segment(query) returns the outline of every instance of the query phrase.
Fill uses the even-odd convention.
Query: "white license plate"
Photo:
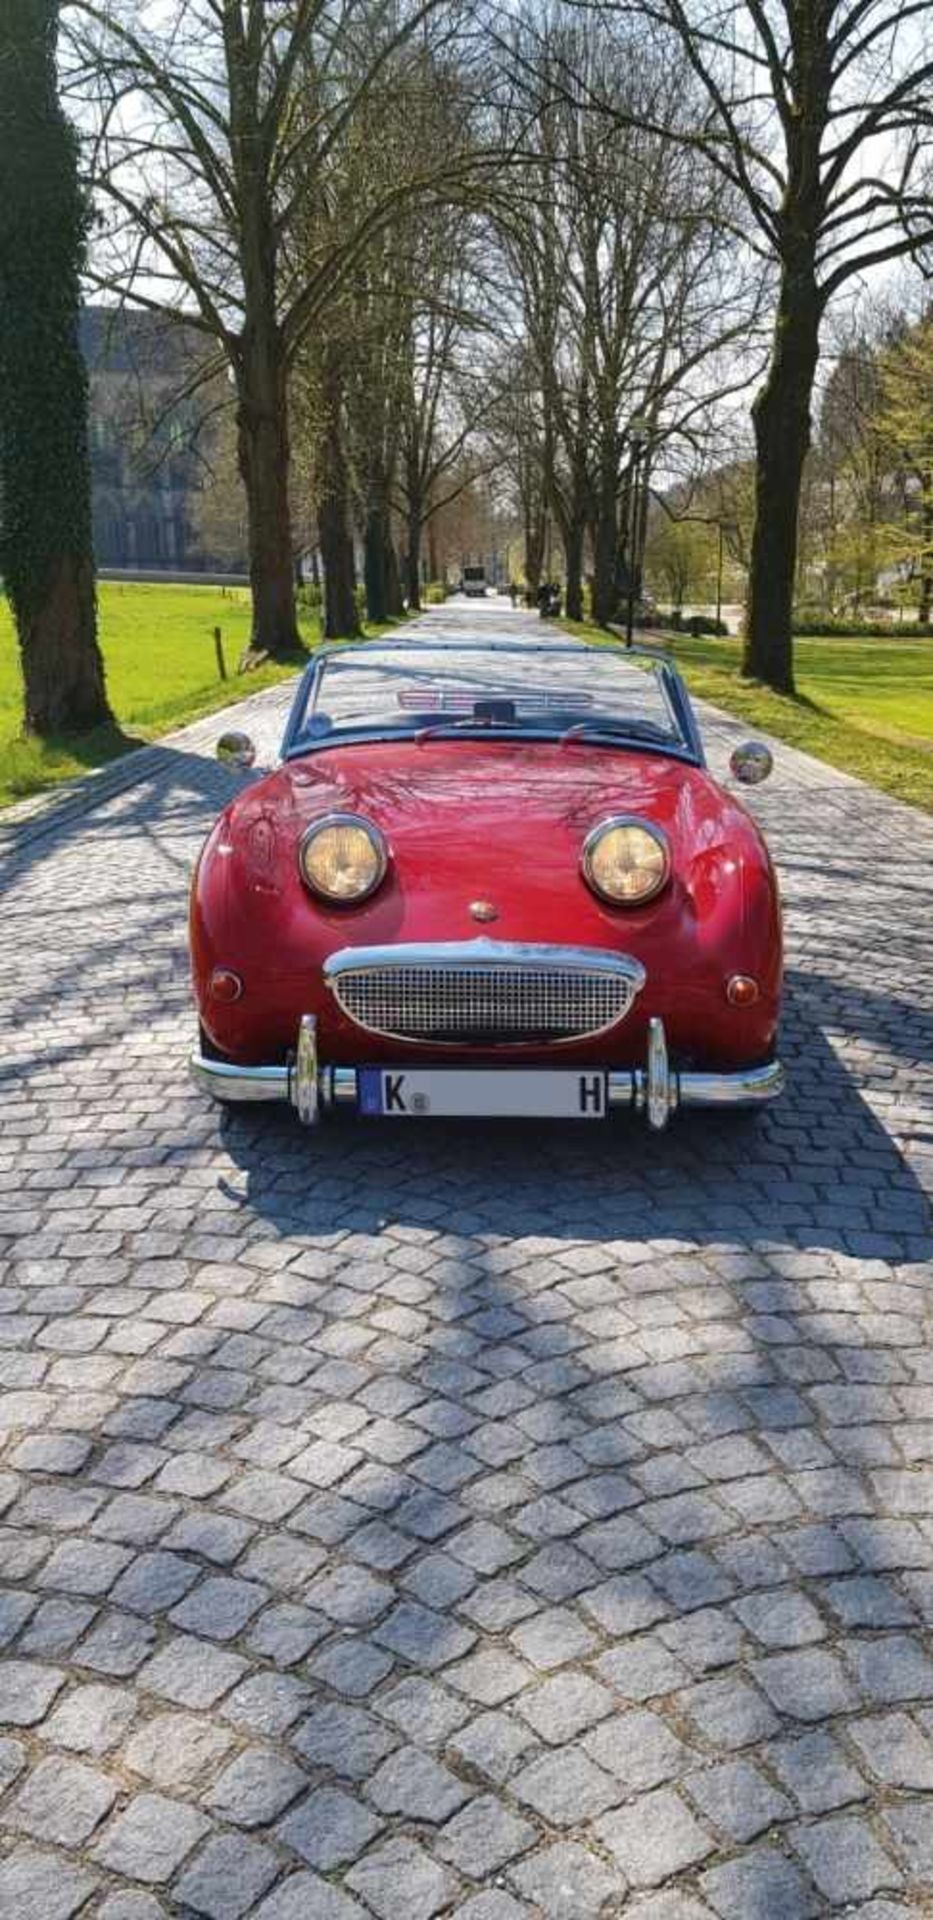
[[[359,1108],[362,1114],[392,1117],[522,1117],[603,1119],[607,1111],[607,1073],[585,1069],[457,1068],[405,1069],[373,1067],[358,1070]]]

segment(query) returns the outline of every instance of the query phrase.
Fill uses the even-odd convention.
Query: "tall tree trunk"
[[[331,349],[326,356],[322,371],[322,391],[325,407],[325,423],[320,446],[320,497],[318,513],[318,529],[324,576],[324,634],[327,639],[359,636],[360,628],[356,602],[354,555],[349,513],[349,481],[342,429],[342,384],[334,353]]]
[[[389,617],[401,617],[405,610],[398,556],[388,520],[385,527],[384,568],[386,588],[386,604]]]
[[[633,466],[630,459],[618,497],[617,516],[618,535],[615,560],[615,591],[617,607],[627,606],[630,584],[633,584],[632,517],[634,500],[633,491]]]
[[[615,457],[610,461],[607,457],[601,464],[594,549],[593,618],[598,625],[608,626],[617,612],[616,574],[618,538],[617,485]]]
[[[383,512],[379,505],[371,504],[367,513],[364,531],[364,576],[367,620],[373,624],[384,624],[388,613],[386,571],[386,532]]]
[[[24,712],[26,730],[44,737],[65,733],[82,733],[113,720],[105,694],[103,664],[95,636],[96,616],[94,571],[90,556],[64,551],[51,563],[44,587],[30,610],[11,592],[21,647],[25,697]]]
[[[417,418],[413,418],[410,424],[405,453],[405,488],[407,533],[406,588],[409,610],[421,611],[421,552],[427,502],[424,490],[420,432]]]
[[[391,475],[375,471],[370,476],[369,499],[364,530],[364,576],[368,622],[381,625],[390,617],[399,615],[404,611],[397,557],[392,538],[390,499],[391,495]]]
[[[288,489],[290,459],[286,363],[270,297],[260,301],[257,296],[255,317],[244,331],[236,361],[238,462],[247,500],[249,566],[252,601],[251,647],[286,660],[302,649],[295,613],[295,590],[290,507]]]
[[[782,275],[773,353],[768,375],[752,407],[756,447],[755,520],[752,543],[742,674],[763,681],[778,692],[794,694],[792,619],[801,478],[810,440],[810,403],[818,358],[821,303],[810,262],[795,268],[785,266]]]
[[[58,10],[56,0],[5,0],[0,68],[0,141],[4,156],[3,194],[0,198],[0,494],[3,500],[0,559],[21,649],[27,729],[43,736],[86,731],[111,720],[97,635],[87,430],[87,378],[78,343],[79,273],[83,260],[89,211],[78,183],[76,138],[58,102],[55,63]]]
[[[328,639],[359,636],[360,630],[355,593],[355,575],[352,538],[349,531],[346,508],[331,495],[321,500],[319,511],[319,533],[324,574],[324,636]]]
[[[407,523],[408,546],[406,560],[406,587],[409,610],[421,611],[421,545],[423,524],[420,500],[413,496],[409,487]]]
[[[524,546],[525,556],[525,574],[528,593],[534,599],[537,595],[541,582],[544,560],[546,533],[546,516],[542,504],[526,505]]]
[[[573,512],[562,529],[566,577],[566,613],[569,619],[582,620],[584,616],[583,591],[583,562],[585,523],[582,513]]]

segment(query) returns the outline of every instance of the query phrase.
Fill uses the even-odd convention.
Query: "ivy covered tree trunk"
[[[59,0],[4,0],[0,71],[0,151],[3,155],[3,185],[0,197],[0,572],[5,580],[21,650],[27,730],[44,737],[86,731],[111,721],[97,633],[87,426],[87,378],[78,343],[79,279],[90,212],[77,180],[77,139],[59,106],[55,66]]]

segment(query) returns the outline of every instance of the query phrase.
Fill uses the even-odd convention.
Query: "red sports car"
[[[744,807],[709,775],[689,697],[674,666],[660,653],[570,644],[420,638],[321,649],[299,682],[278,766],[237,793],[208,836],[193,879],[190,940],[201,1037],[191,1065],[197,1083],[221,1100],[287,1100],[307,1124],[333,1106],[384,1116],[494,1115],[605,1118],[615,1109],[642,1109],[655,1129],[679,1106],[756,1105],[780,1094],[784,1074],[774,1052],[781,986],[781,929],[777,884],[763,837]],[[732,755],[734,779],[753,784],[771,769],[768,749],[752,743]],[[218,743],[221,757],[252,765],[251,742],[236,733]]]

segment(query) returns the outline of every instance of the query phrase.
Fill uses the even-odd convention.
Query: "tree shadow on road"
[[[742,1863],[742,1920],[822,1910],[794,1850],[808,1817],[864,1801],[890,1864],[874,1863],[881,1888],[923,1869],[909,1835],[922,1815],[923,1760],[886,1774],[891,1718],[933,1703],[927,1629],[933,1618],[933,1415],[924,1324],[930,1248],[928,1195],[871,1105],[886,1092],[884,1072],[862,1091],[845,1060],[845,1041],[866,1039],[914,1060],[924,1044],[880,993],[838,1003],[836,981],[793,980],[784,1037],[791,1084],[787,1099],[748,1131],[715,1116],[686,1115],[660,1140],[631,1120],[608,1131],[587,1128],[346,1123],[308,1137],[284,1114],[227,1113],[221,1124],[225,1146],[247,1178],[243,1211],[300,1252],[281,1278],[283,1320],[343,1311],[361,1341],[343,1382],[364,1396],[366,1371],[392,1375],[402,1425],[428,1423],[437,1447],[385,1469],[365,1459],[311,1498],[291,1524],[352,1558],[355,1501],[373,1499],[391,1530],[424,1525],[424,1540],[393,1574],[401,1609],[364,1632],[370,1641],[451,1684],[452,1620],[500,1651],[528,1658],[525,1617],[557,1617],[565,1634],[592,1633],[588,1670],[611,1691],[621,1730],[583,1752],[616,1757],[628,1805],[654,1779],[645,1747],[662,1727],[684,1744],[666,1775],[702,1789],[710,1762],[754,1761],[774,1794],[766,1839],[739,1849],[729,1821],[705,1866]],[[506,1789],[519,1803],[536,1788],[526,1752]],[[386,1680],[367,1703],[378,1713],[394,1681]],[[702,1877],[674,1875],[682,1891],[704,1889]],[[819,1023],[820,1012],[843,1043],[831,1047]],[[579,1764],[580,1740],[569,1739],[562,1753]],[[345,1444],[367,1456],[366,1430]],[[505,1711],[521,1724],[524,1692]],[[612,1819],[596,1834],[613,1852]]]
[[[909,1258],[929,1226],[929,1195],[870,1104],[874,1089],[861,1092],[842,1054],[827,1042],[819,1015],[853,1036],[853,1012],[883,1051],[906,1044],[915,1060],[933,1043],[933,1022],[876,996],[838,997],[834,983],[800,975],[791,979],[781,1045],[788,1072],[788,1092],[774,1107],[754,1118],[684,1111],[657,1137],[635,1116],[621,1116],[609,1124],[336,1121],[308,1134],[286,1110],[227,1109],[220,1121],[225,1147],[247,1178],[248,1204],[285,1230],[376,1232],[388,1213],[402,1221],[435,1221],[491,1234],[547,1233],[569,1241],[676,1240],[693,1247],[715,1241],[870,1252],[884,1258]],[[883,1099],[888,1084],[883,1074],[877,1086]]]
[[[260,777],[261,770],[246,775],[203,754],[161,743],[151,744],[133,741],[126,744],[135,749],[100,769],[89,779],[69,782],[33,808],[13,816],[0,812],[0,852],[11,883],[29,868],[60,853],[72,840],[79,839],[91,850],[109,837],[130,837],[144,825],[152,835],[169,822],[173,831],[187,818],[196,821],[202,836],[210,822],[204,806],[219,811],[243,786]]]
[[[281,1669],[306,1688],[292,1747],[310,1788],[349,1784],[329,1715],[350,1705],[397,1738],[432,1751],[468,1786],[506,1795],[549,1841],[571,1832],[589,1842],[593,1810],[574,1821],[539,1767],[578,1764],[583,1735],[537,1737],[535,1699],[553,1668],[535,1661],[554,1635],[575,1634],[589,1681],[607,1690],[603,1761],[622,1770],[603,1791],[628,1806],[643,1789],[652,1714],[676,1743],[674,1771],[698,1780],[740,1746],[781,1790],[775,1741],[794,1751],[806,1730],[867,1725],[876,1709],[933,1701],[923,1626],[933,1615],[933,1547],[920,1522],[933,1511],[933,1437],[920,1336],[928,1213],[924,1187],[883,1123],[886,1060],[920,1059],[928,1030],[908,1039],[901,1009],[843,993],[830,974],[792,979],[785,1032],[789,1095],[749,1130],[729,1118],[685,1114],[659,1139],[633,1117],[611,1126],[338,1123],[309,1135],[286,1109],[213,1111],[185,1084],[182,1052],[139,1057],[164,1168],[207,1170],[204,1216],[179,1230],[173,1254],[127,1265],[141,1304],[125,1320],[133,1335],[157,1327],[159,1352],[150,1370],[146,1346],[113,1393],[103,1441],[196,1456],[191,1478],[153,1479],[141,1505],[159,1547],[110,1592],[90,1638],[61,1658],[78,1679],[101,1671],[100,1634],[138,1649],[139,1675],[113,1668],[152,1707],[150,1656],[181,1632],[232,1648],[270,1686]],[[508,1779],[485,1773],[481,1751],[405,1716],[426,1676],[453,1717],[472,1725],[501,1706],[518,1743]],[[242,1526],[235,1571],[255,1584],[256,1619],[230,1634],[212,1611],[215,1543]],[[134,1543],[142,1508],[115,1494],[95,1451],[70,1484],[94,1489],[89,1537]],[[180,978],[139,980],[133,1022],[177,1038]],[[70,979],[64,961],[49,1002],[86,1004],[107,936]],[[92,1009],[90,1059],[118,1055],[127,1021]],[[149,931],[170,961],[179,951],[170,888]],[[165,1552],[191,1581],[191,1611],[164,1598]],[[99,1144],[114,1161],[133,1166],[133,1117]],[[42,1521],[24,1474],[25,1503],[6,1516],[12,1533]],[[770,1895],[747,1889],[742,1920],[774,1920]],[[207,1454],[218,1470],[203,1498],[182,1494]],[[402,1813],[393,1822],[430,1849],[436,1828]],[[867,1038],[876,1048],[857,1081],[845,1049]],[[130,928],[109,957],[119,970],[139,959]],[[197,1326],[171,1328],[174,1300],[201,1307]],[[141,794],[132,803],[141,849],[152,847]],[[734,1840],[720,1832],[709,1860],[734,1858]],[[781,1833],[799,1815],[788,1799],[770,1824]],[[77,1402],[64,1390],[56,1419],[67,1428]],[[291,1583],[305,1547],[321,1564]],[[897,1809],[903,1796],[884,1791],[874,1811]]]

